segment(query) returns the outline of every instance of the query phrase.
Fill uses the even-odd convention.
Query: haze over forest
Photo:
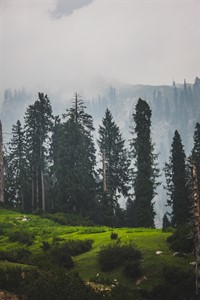
[[[160,152],[159,161],[161,169],[168,158],[173,133],[177,128],[180,132],[187,155],[190,153],[195,123],[200,120],[200,99],[196,96],[194,90],[199,92],[200,62],[200,4],[199,0],[185,1],[181,0],[175,1],[160,0],[156,1],[106,1],[96,0],[64,1],[60,0],[44,1],[7,1],[1,0],[1,94],[0,102],[2,107],[1,119],[3,124],[4,132],[10,132],[12,126],[19,118],[23,123],[23,116],[27,106],[36,100],[38,91],[49,95],[55,114],[61,114],[70,106],[73,96],[76,91],[81,95],[88,109],[94,119],[94,124],[97,129],[107,107],[109,107],[125,138],[129,138],[130,117],[138,98],[145,99],[149,104],[153,112],[152,121],[152,132],[157,152]],[[166,196],[162,190],[159,194],[156,206],[159,225],[165,210]],[[178,90],[177,103],[174,99],[174,87]],[[4,135],[4,141],[8,141],[8,135]]]

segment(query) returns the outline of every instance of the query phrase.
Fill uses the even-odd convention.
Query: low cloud
[[[92,0],[64,0],[66,1],[61,0],[57,0],[57,3],[55,9],[51,12],[51,16],[55,18],[60,18],[64,16],[67,16],[71,14],[76,10],[88,5],[94,1]]]
[[[88,2],[84,1],[78,2],[81,9],[75,9],[76,0],[72,2],[42,1],[2,1],[1,8],[2,15],[1,46],[1,92],[7,88],[16,89],[24,87],[28,90],[59,93],[65,98],[77,91],[84,95],[94,87],[99,88],[101,79],[104,84],[104,78],[113,78],[123,82],[135,84],[171,84],[173,79],[177,82],[183,82],[184,77],[189,82],[193,82],[198,73],[198,61],[200,53],[199,45],[198,5],[197,1],[148,1],[104,1],[98,0]],[[73,3],[73,12],[69,16],[70,8],[65,10],[66,17],[52,18],[49,12],[62,11],[64,17],[64,10],[58,7],[59,3],[67,4]],[[85,7],[81,6],[85,2]]]

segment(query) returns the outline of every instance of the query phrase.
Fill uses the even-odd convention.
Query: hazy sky
[[[60,91],[64,94],[68,92],[95,87],[104,79],[116,79],[123,82],[134,84],[171,84],[173,79],[177,82],[183,82],[184,78],[189,82],[193,82],[196,76],[200,76],[200,0],[154,0],[139,1],[129,0],[84,0],[80,1],[60,0],[44,1],[36,0],[1,0],[1,94],[6,87],[33,89],[40,91],[50,90],[54,92]]]

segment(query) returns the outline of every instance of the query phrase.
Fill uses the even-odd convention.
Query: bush
[[[160,300],[160,295],[162,295],[162,300],[193,300],[197,299],[195,293],[195,279],[194,272],[184,270],[180,267],[168,266],[167,265],[163,267],[163,283],[156,285],[153,289],[150,294],[150,298],[148,299],[156,300]]]
[[[26,261],[27,264],[34,266],[36,266],[41,269],[46,270],[52,270],[58,268],[58,264],[56,264],[56,263],[53,259],[49,252],[48,252],[43,253],[35,254],[29,257]],[[60,265],[59,266],[60,268]]]
[[[123,270],[123,272],[126,277],[133,278],[137,278],[142,275],[142,271],[140,261],[127,261]]]
[[[54,269],[58,267],[67,269],[71,269],[74,265],[74,260],[73,262],[72,256],[75,256],[88,251],[91,250],[93,241],[88,239],[86,240],[69,240],[66,242],[62,244],[56,243],[51,244],[51,245],[47,242],[43,242],[43,246],[41,246],[45,252],[45,254],[43,253],[35,255],[34,255],[26,262],[32,265],[38,266],[38,267],[43,269],[48,270]]]
[[[24,263],[31,254],[32,253],[28,250],[23,248],[18,248],[20,249],[15,249],[7,251],[0,251],[0,260],[6,260],[10,262],[13,262]]]
[[[13,267],[11,268],[2,268],[0,274],[0,289],[3,289],[11,292],[15,292],[18,290],[21,283],[23,279],[22,275],[23,270],[19,267]]]
[[[98,257],[100,266],[103,272],[104,271],[110,271],[117,267],[121,266],[125,261],[139,261],[142,257],[141,251],[138,250],[133,243],[126,244],[121,246],[120,244],[116,243],[106,246],[102,247],[99,253]]]
[[[57,255],[56,252],[61,250],[66,252],[67,253],[72,256],[75,256],[83,253],[88,251],[92,249],[93,240],[89,239],[85,239],[87,240],[69,240],[61,245],[57,244],[53,246],[51,253],[55,255]]]
[[[85,299],[90,300],[99,299],[95,297],[95,296],[93,291],[88,287],[87,287],[77,273],[72,273],[66,274],[62,272],[47,272],[39,270],[30,270],[26,272],[24,280],[20,287],[20,291],[22,295],[26,295],[22,299],[31,300],[53,300],[57,299],[62,300],[70,300]]]
[[[42,247],[43,251],[45,251],[49,250],[51,246],[50,245],[47,241],[43,241],[42,244],[41,249]]]
[[[53,249],[51,252],[51,256],[53,264],[54,263],[60,267],[63,267],[67,269],[71,269],[74,265],[74,262],[71,256],[66,250],[65,248],[59,247],[61,248]]]
[[[24,269],[24,270],[19,267],[11,268],[2,269],[0,273],[0,289],[8,290],[9,291],[14,292],[21,296],[20,299],[29,300],[53,300],[57,299],[62,300],[75,300],[79,299],[96,300],[100,299],[99,297],[97,298],[94,292],[91,288],[87,287],[77,273],[73,273],[67,274],[64,272],[49,271],[45,271],[38,269],[34,268],[30,269]]]
[[[113,289],[112,290],[108,298],[110,300],[123,300],[121,299],[128,300],[141,300],[148,299],[150,298],[146,298],[142,297],[141,293],[141,289],[133,289],[120,285],[119,285]],[[161,299],[162,298],[158,299],[161,300]]]
[[[59,212],[61,213],[50,214],[52,213],[43,213],[41,216],[44,218],[46,218],[54,221],[61,225],[81,226],[90,226],[94,225],[92,221],[88,219],[81,216],[81,215],[67,213],[63,213]]]
[[[110,238],[113,240],[116,240],[118,238],[118,234],[114,232],[111,232]]]
[[[189,253],[193,252],[194,248],[194,244],[193,239],[191,232],[191,228],[187,225],[183,226],[181,226],[177,228],[173,234],[167,238],[167,242],[171,243],[170,244],[170,248],[175,251],[186,252],[184,253]]]
[[[33,234],[27,232],[21,231],[22,232],[18,231],[14,231],[16,232],[12,232],[9,237],[9,241],[14,242],[18,242],[29,246],[32,245],[33,241],[35,237]]]

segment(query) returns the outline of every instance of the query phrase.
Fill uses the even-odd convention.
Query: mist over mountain
[[[200,80],[197,76],[193,84],[189,84],[185,81],[181,85],[174,82],[171,86],[167,85],[158,86],[144,85],[130,85],[117,82],[105,85],[99,93],[92,96],[84,96],[83,99],[87,108],[87,112],[91,114],[94,120],[94,125],[96,130],[95,135],[95,140],[98,135],[98,127],[104,115],[106,108],[110,109],[113,115],[115,121],[119,126],[128,145],[128,141],[130,137],[131,116],[139,97],[146,100],[152,109],[152,139],[155,144],[155,152],[159,153],[158,160],[160,169],[162,170],[165,162],[169,160],[170,148],[175,129],[180,133],[186,154],[189,155],[193,146],[193,134],[196,123],[200,121]],[[9,140],[12,126],[19,119],[23,122],[24,113],[28,105],[33,103],[38,97],[30,91],[26,91],[24,88],[20,90],[14,91],[10,89],[5,90],[0,118],[3,126],[3,136],[5,145]],[[158,194],[155,198],[155,209],[157,214],[155,222],[157,226],[161,226],[163,214],[166,210],[166,194],[162,184],[158,190]],[[70,99],[63,99],[62,93],[48,95],[53,107],[54,115],[58,114],[62,115],[71,103]],[[164,177],[163,173],[160,180],[164,182]],[[123,198],[120,204],[125,205]],[[97,148],[98,161],[100,159]]]

